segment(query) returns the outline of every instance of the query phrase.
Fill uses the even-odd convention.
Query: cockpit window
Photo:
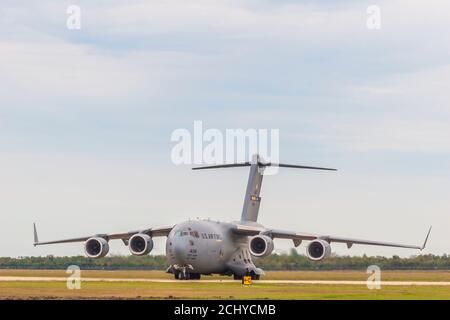
[[[189,236],[189,235],[193,237],[199,238],[199,235],[197,231],[177,231],[175,235],[179,237]]]
[[[190,234],[192,237],[199,238],[199,233],[196,231],[191,231]]]
[[[178,237],[191,236],[195,238],[200,238],[198,231],[194,231],[196,230],[192,231],[177,231],[174,235]]]

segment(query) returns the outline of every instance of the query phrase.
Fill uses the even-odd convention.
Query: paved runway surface
[[[198,282],[205,283],[228,283],[239,282],[234,280],[222,280],[218,279],[214,280],[194,280],[184,281],[168,279],[128,278],[82,278],[81,280],[85,282],[146,282],[169,283],[194,283]],[[350,281],[328,280],[324,281],[320,280],[259,280],[254,283],[273,284],[306,284],[329,285],[367,285],[367,281]],[[25,282],[51,282],[60,281],[65,282],[69,278],[63,277],[26,277],[4,276],[0,276],[0,282],[22,281]],[[385,286],[450,286],[450,282],[412,281],[381,281],[380,285]],[[375,284],[372,281],[371,284]]]

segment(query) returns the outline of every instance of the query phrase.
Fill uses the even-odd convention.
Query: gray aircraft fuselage
[[[169,234],[166,243],[166,255],[171,266],[184,266],[188,265],[192,267],[190,273],[207,274],[244,274],[247,270],[256,274],[261,274],[262,270],[255,267],[249,249],[249,237],[236,234],[232,232],[233,223],[229,223],[210,220],[191,220],[176,225]]]

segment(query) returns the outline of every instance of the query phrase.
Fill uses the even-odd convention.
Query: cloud
[[[3,202],[1,210],[8,213],[8,239],[29,222],[33,204],[40,206],[39,216],[52,222],[75,198],[79,200],[67,209],[67,215],[80,215],[77,224],[70,231],[83,230],[84,221],[94,216],[106,230],[94,230],[97,223],[89,226],[93,232],[112,231],[123,224],[123,212],[139,211],[129,225],[133,226],[170,212],[171,222],[196,215],[201,203],[202,214],[216,210],[218,204],[192,186],[211,185],[211,175],[193,180],[182,171],[172,167],[163,172],[170,156],[170,133],[178,127],[191,128],[193,120],[203,120],[207,128],[279,128],[283,160],[303,159],[306,163],[338,164],[347,170],[338,183],[304,173],[301,182],[280,183],[275,189],[268,186],[267,193],[276,195],[265,202],[264,211],[279,212],[279,199],[297,199],[299,187],[305,196],[301,203],[305,216],[322,215],[323,219],[307,222],[312,231],[344,233],[357,224],[348,221],[367,221],[367,214],[361,214],[370,202],[377,203],[367,212],[376,217],[379,229],[396,211],[398,223],[411,216],[402,213],[414,209],[416,230],[421,230],[423,211],[413,208],[421,204],[429,216],[443,224],[448,223],[447,207],[441,190],[448,190],[448,181],[435,181],[428,176],[431,169],[442,175],[442,162],[447,161],[449,152],[449,123],[450,43],[449,2],[434,0],[428,2],[404,0],[380,1],[382,30],[370,32],[366,27],[366,8],[372,1],[213,1],[204,0],[132,1],[76,1],[82,10],[82,30],[66,30],[67,2],[6,0],[2,2],[0,18],[0,144],[2,152],[4,191],[9,200]],[[163,193],[174,186],[190,207],[178,201],[168,208]],[[239,200],[242,196],[235,183],[241,175],[231,173],[224,188]],[[379,200],[407,187],[411,177],[416,177],[415,188],[401,193],[402,202],[390,197],[389,204]],[[283,213],[291,225],[290,213],[297,211],[298,201],[283,201]],[[233,219],[241,204],[237,202],[219,211],[227,219]],[[445,249],[449,237],[442,232],[435,248]],[[403,176],[392,189],[387,187],[398,173],[398,167],[403,167]],[[167,181],[163,173],[172,175],[168,187],[157,188],[159,181]],[[146,165],[137,166],[132,157],[145,159]],[[274,225],[279,222],[267,216],[267,225]],[[324,198],[330,199],[334,195],[333,201],[322,208]],[[155,192],[155,202],[150,203],[147,195]],[[210,198],[217,196],[217,189],[211,187]],[[90,161],[100,158],[110,164],[96,163]],[[158,215],[146,215],[154,207]],[[287,198],[282,190],[287,190],[293,194]],[[378,180],[375,189],[368,182]],[[57,237],[57,229],[47,235]],[[62,155],[68,158],[61,160],[52,159]],[[358,171],[372,173],[358,176]],[[387,163],[394,158],[398,165]],[[9,155],[26,154],[24,158]]]
[[[419,120],[409,121],[393,120],[385,119],[387,120],[373,121],[372,123],[352,121],[351,123],[341,123],[332,129],[334,131],[332,136],[328,135],[320,136],[319,140],[326,141],[347,150],[372,151],[388,151],[400,153],[404,152],[433,153],[450,155],[450,143],[448,138],[450,135],[450,129],[448,125],[448,121],[424,121]]]
[[[9,62],[0,66],[0,81],[5,84],[7,88],[13,88],[19,96],[25,92],[32,95],[42,95],[70,99],[81,97],[82,99],[109,100],[131,96],[137,92],[143,90],[142,84],[144,79],[140,70],[128,64],[127,57],[110,57],[100,55],[94,52],[90,52],[88,47],[57,41],[48,40],[36,43],[31,42],[0,42],[0,48],[4,59]],[[155,88],[157,84],[151,84],[149,88]]]
[[[18,95],[25,90],[41,90],[43,94],[64,95],[102,99],[106,102],[135,97],[141,101],[155,96],[164,97],[176,91],[179,96],[202,95],[207,92],[218,97],[268,94],[298,98],[308,95],[330,95],[349,85],[362,86],[374,79],[381,81],[393,73],[409,71],[440,62],[447,57],[449,42],[441,40],[449,27],[443,10],[431,5],[424,8],[419,2],[401,1],[380,3],[384,28],[378,32],[371,32],[365,27],[366,4],[353,1],[346,1],[337,6],[327,2],[322,5],[310,2],[268,1],[257,4],[253,1],[239,1],[172,0],[168,1],[95,2],[79,1],[82,12],[82,30],[70,31],[65,28],[66,4],[37,1],[25,10],[21,2],[9,2],[4,7],[5,16],[2,20],[3,40],[0,45],[10,63],[2,68],[5,72],[0,82],[9,84],[8,90]],[[419,18],[432,15],[434,19],[424,27]],[[428,45],[417,46],[418,39]]]
[[[396,73],[388,75],[381,81],[374,81],[362,86],[356,85],[348,89],[348,93],[360,101],[371,102],[374,108],[397,109],[408,112],[427,111],[431,114],[450,116],[450,110],[448,107],[450,100],[450,94],[448,87],[450,80],[450,64],[446,64],[425,68],[421,68],[410,72]],[[381,101],[385,101],[384,105]]]

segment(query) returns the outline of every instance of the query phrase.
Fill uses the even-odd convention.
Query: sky
[[[298,231],[420,245],[430,224],[434,226],[425,253],[450,253],[450,24],[450,3],[444,0],[336,1],[172,0],[107,0],[42,1],[3,0],[0,11],[0,256],[52,255],[83,255],[82,243],[33,248],[32,223],[36,221],[41,241],[167,225],[198,217],[232,221],[240,218],[248,171],[244,169],[193,172],[190,165],[173,165],[171,133],[178,128],[193,130],[194,121],[202,121],[205,128],[280,129],[280,158],[283,162],[336,167],[338,172],[316,172],[286,169],[264,179],[259,222],[268,227]],[[361,246],[331,245],[336,254],[403,256],[418,254],[416,250]],[[69,30],[66,25],[68,5],[77,5],[81,10],[81,29]],[[371,5],[379,6],[381,30],[367,29],[367,9]],[[275,240],[276,252],[285,252],[293,246],[288,240]],[[121,241],[110,244],[112,254],[128,254]],[[164,239],[156,239],[154,253],[164,253]],[[297,251],[304,253],[304,244]]]

